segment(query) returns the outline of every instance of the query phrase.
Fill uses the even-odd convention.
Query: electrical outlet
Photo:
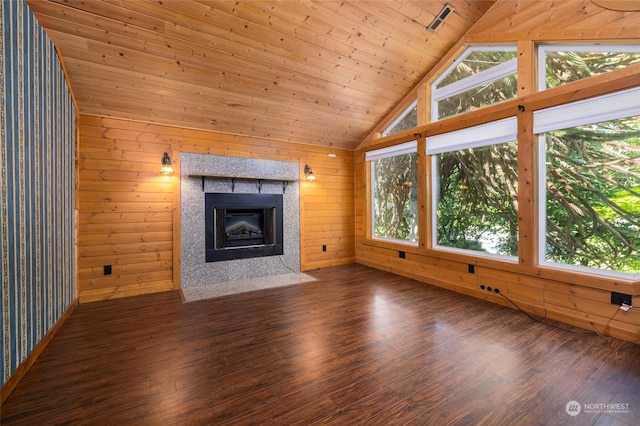
[[[402,259],[406,258],[406,253],[403,251],[399,251],[398,254],[399,254],[399,258],[403,258]]]
[[[487,290],[488,292],[492,292],[496,294],[499,294],[500,292],[499,288],[492,287],[490,286],[486,286],[483,284],[481,284],[480,287],[481,290]]]
[[[325,245],[322,246],[322,251],[325,252],[327,251],[327,246]]]
[[[611,304],[620,305],[625,304],[629,306],[632,306],[632,297],[631,295],[623,294],[624,293],[611,292]]]
[[[104,265],[104,275],[111,275],[112,273],[112,265]]]
[[[475,273],[475,266],[472,264],[468,264],[468,273],[473,273],[471,274]]]

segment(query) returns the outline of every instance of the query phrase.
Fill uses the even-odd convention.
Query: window
[[[518,256],[517,155],[517,145],[516,141],[517,125],[516,118],[512,117],[482,125],[427,138],[427,154],[432,156],[432,168],[434,187],[432,192],[434,225],[433,230],[434,248],[456,251],[473,251],[475,255],[502,256],[507,258]]]
[[[576,46],[539,46],[539,90],[543,90],[604,73],[638,63],[640,63],[640,46],[625,46],[621,45],[611,46],[578,45]]]
[[[534,112],[534,133],[540,135],[539,151],[540,165],[539,177],[540,263],[567,269],[635,279],[640,278],[640,102],[640,87],[600,97]]]
[[[417,125],[417,99],[382,133],[383,137],[416,127]]]
[[[517,94],[517,53],[515,47],[495,46],[486,46],[470,48],[443,73],[432,85],[431,120],[435,121],[481,108],[514,98]]]
[[[418,238],[418,225],[417,142],[413,141],[394,146],[367,152],[366,159],[371,165],[372,213],[372,234],[374,238],[385,239],[417,244]]]

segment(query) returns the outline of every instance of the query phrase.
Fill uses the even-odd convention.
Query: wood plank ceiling
[[[80,113],[105,116],[338,148],[354,149],[492,5],[495,1],[466,0],[448,0],[454,11],[435,32],[425,29],[448,1],[443,0],[303,1],[85,0],[28,0],[29,5],[61,54]]]

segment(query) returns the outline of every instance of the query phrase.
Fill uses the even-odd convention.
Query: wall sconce
[[[164,152],[162,156],[161,163],[162,163],[161,174],[166,175],[170,175],[174,173],[172,166],[171,160],[167,152]]]
[[[316,179],[315,175],[313,173],[312,168],[307,165],[306,164],[304,168],[304,172],[307,181],[315,181]]]

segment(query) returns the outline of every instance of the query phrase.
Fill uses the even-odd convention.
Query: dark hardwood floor
[[[359,265],[351,265],[312,272],[315,282],[182,304],[179,293],[173,292],[79,305],[1,409],[1,425],[91,424],[189,425],[193,424],[266,425],[356,424],[469,425],[640,425],[640,346],[595,334],[576,334],[533,321],[520,312]],[[582,411],[574,417],[567,413],[568,402],[577,400]]]

